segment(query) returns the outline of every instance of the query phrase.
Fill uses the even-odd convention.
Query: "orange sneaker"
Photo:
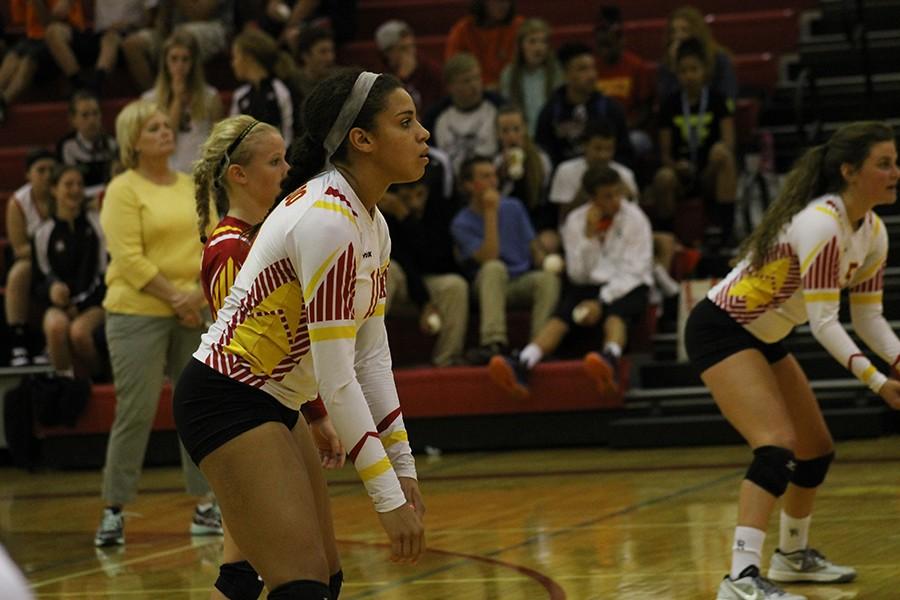
[[[595,352],[588,352],[583,359],[583,367],[588,376],[596,383],[598,391],[602,393],[611,392],[616,393],[618,388],[615,359],[613,359]]]
[[[491,380],[499,387],[518,400],[524,400],[530,397],[530,393],[527,382],[528,370],[520,361],[510,357],[499,355],[495,355],[490,360],[488,364],[488,370]]]

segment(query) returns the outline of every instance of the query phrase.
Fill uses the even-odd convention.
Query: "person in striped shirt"
[[[284,139],[276,128],[246,114],[221,120],[214,128],[204,144],[194,170],[199,233],[204,246],[201,271],[201,285],[214,320],[247,257],[251,243],[247,231],[265,218],[267,209],[280,194],[280,187],[287,174]],[[247,595],[257,598],[264,585],[251,565],[247,563],[225,527],[223,561],[212,598],[243,598],[242,590],[254,590]],[[323,468],[340,468],[344,463],[344,450],[320,397],[299,407],[313,434]],[[324,477],[316,477],[317,503],[324,504],[327,493]],[[208,237],[211,204],[223,216]],[[340,564],[328,566],[333,578],[340,577]],[[337,556],[334,540],[330,538],[330,556]]]
[[[418,123],[412,99],[393,76],[347,71],[334,76],[315,88],[305,104],[306,134],[293,146],[291,171],[282,189],[290,192],[275,204],[255,235],[253,244],[219,312],[175,390],[174,411],[179,435],[216,492],[231,537],[268,586],[270,599],[337,599],[341,580],[329,579],[329,566],[338,560],[328,550],[334,534],[327,502],[320,506],[315,499],[315,474],[321,472],[310,434],[297,415],[297,408],[321,395],[339,437],[366,487],[391,544],[392,560],[413,563],[424,549],[424,506],[393,377],[383,316],[390,243],[387,226],[376,205],[390,184],[421,179],[428,160],[427,131]]]
[[[689,356],[725,417],[752,447],[754,456],[741,487],[730,574],[723,579],[718,592],[718,600],[751,598],[797,600],[805,597],[785,592],[770,582],[841,582],[855,579],[855,569],[833,564],[808,545],[808,532],[816,491],[824,479],[834,455],[833,442],[808,381],[797,361],[782,343],[794,327],[808,321],[814,337],[836,359],[892,407],[900,410],[900,382],[881,373],[863,354],[838,321],[841,289],[848,289],[853,327],[860,338],[889,365],[894,378],[900,361],[900,342],[882,314],[883,275],[888,253],[888,238],[883,221],[872,211],[876,206],[895,203],[899,174],[893,130],[877,122],[857,122],[838,129],[826,143],[808,150],[789,173],[782,191],[754,232],[744,241],[736,267],[693,310],[686,325],[686,345]],[[784,495],[779,542],[765,579],[760,573],[761,553],[769,518],[779,496]]]

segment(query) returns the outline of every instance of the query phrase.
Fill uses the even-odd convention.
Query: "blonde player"
[[[270,589],[269,598],[322,600],[338,596],[341,581],[330,581],[328,548],[334,537],[330,516],[316,506],[314,473],[319,471],[318,457],[305,423],[298,419],[298,407],[321,394],[339,436],[364,483],[391,544],[392,560],[414,562],[424,549],[424,506],[395,388],[383,318],[386,276],[390,245],[386,224],[375,206],[391,183],[420,179],[427,163],[427,133],[417,121],[413,101],[395,78],[371,73],[343,72],[318,85],[305,104],[306,133],[296,144],[286,189],[294,190],[267,216],[223,306],[177,386],[174,403],[179,436],[214,488],[231,536]]]
[[[686,326],[686,346],[691,359],[725,417],[750,444],[754,456],[741,487],[730,574],[720,584],[717,600],[802,600],[806,597],[785,592],[772,582],[844,582],[856,578],[855,569],[834,564],[809,546],[808,533],[816,491],[823,481],[834,455],[833,442],[806,376],[782,342],[795,326],[808,321],[814,336],[831,355],[895,409],[900,408],[900,383],[877,371],[838,322],[841,289],[849,289],[851,318],[857,335],[895,370],[900,359],[900,342],[882,315],[882,284],[889,244],[884,224],[872,209],[878,205],[895,203],[899,174],[893,130],[881,123],[861,122],[841,127],[826,144],[808,150],[788,176],[783,191],[743,246],[738,265],[693,310]],[[766,577],[760,575],[761,554],[768,521],[777,499],[784,494],[779,542]]]

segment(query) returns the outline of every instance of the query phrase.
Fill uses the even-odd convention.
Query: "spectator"
[[[32,356],[29,350],[30,333],[28,328],[29,298],[32,281],[32,240],[36,231],[50,216],[50,181],[53,170],[57,163],[55,153],[42,148],[30,150],[26,157],[26,173],[27,183],[15,191],[7,203],[6,210],[6,236],[11,245],[14,261],[10,267],[7,276],[4,303],[6,321],[10,331],[10,366],[21,367],[33,363],[45,363],[44,356]]]
[[[624,113],[620,104],[596,90],[597,76],[595,59],[589,47],[580,43],[567,43],[558,50],[559,61],[563,69],[565,84],[559,87],[541,111],[538,120],[536,140],[549,155],[554,165],[583,154],[584,132],[588,120],[602,118],[607,120],[614,126],[617,141],[616,160],[627,165],[631,164],[633,154]]]
[[[646,154],[652,150],[652,143],[646,131],[651,113],[653,97],[653,86],[647,75],[645,61],[635,53],[623,47],[623,30],[620,9],[616,6],[604,6],[600,11],[594,29],[596,50],[598,55],[597,68],[597,90],[620,103],[626,114],[626,119],[630,132],[632,144],[639,155]]]
[[[66,21],[55,21],[48,25],[46,35],[46,44],[51,55],[65,76],[70,80],[73,89],[87,88],[99,95],[103,84],[109,74],[115,68],[123,35],[147,25],[148,11],[144,9],[148,0],[94,0],[92,32],[74,29],[71,23]],[[86,56],[97,56],[93,73],[78,62]]]
[[[330,30],[319,27],[308,27],[302,31],[297,40],[297,49],[295,55],[300,57],[300,66],[287,84],[295,95],[295,104],[298,108],[317,84],[333,74],[335,65],[335,44],[333,34]]]
[[[512,60],[516,53],[516,42],[517,32],[524,20],[523,16],[516,14],[516,0],[472,0],[470,13],[455,23],[449,32],[445,52],[445,62],[458,53],[470,53],[477,59],[482,68],[481,75],[483,85],[489,89],[497,89],[499,82],[500,74],[504,66]]]
[[[45,43],[46,28],[53,21],[65,21],[78,30],[85,30],[85,18],[81,0],[66,1],[60,0],[48,0],[41,2],[18,0],[25,7],[18,7],[24,13],[26,37],[22,39],[3,57],[3,61],[0,65],[0,126],[4,123],[8,115],[9,105],[31,86],[37,69],[47,59],[47,47]]]
[[[393,74],[401,81],[416,105],[417,111],[421,119],[441,99],[443,92],[440,67],[425,57],[418,56],[414,34],[407,23],[397,20],[391,20],[382,24],[375,32],[375,43],[380,53],[386,72]]]
[[[649,287],[652,282],[652,241],[650,223],[637,205],[625,200],[621,179],[617,171],[608,166],[591,167],[584,175],[582,186],[591,201],[569,214],[561,230],[567,258],[567,278],[562,297],[553,315],[527,346],[514,357],[494,356],[489,365],[491,379],[516,397],[528,397],[527,381],[530,370],[544,357],[555,351],[574,326],[591,328],[603,324],[603,349],[601,353],[591,352],[584,357],[585,370],[596,381],[600,392],[617,392],[616,374],[619,360],[628,340],[628,328],[645,314]]]
[[[341,43],[353,39],[356,29],[356,8],[357,0],[255,0],[260,4],[265,4],[265,9],[259,8],[255,11],[262,16],[258,22],[261,28],[277,39],[279,43],[288,47],[296,55],[299,39],[307,29],[313,28],[331,31],[336,42]]]
[[[61,163],[72,166],[78,166],[84,178],[85,194],[88,198],[95,198],[102,192],[112,175],[112,169],[118,153],[118,147],[114,137],[104,132],[102,126],[101,108],[98,99],[92,91],[80,90],[73,95],[69,103],[69,115],[72,131],[57,142],[57,155]]]
[[[38,228],[34,237],[34,258],[35,298],[48,307],[43,318],[43,328],[50,361],[59,376],[75,378],[74,362],[82,365],[88,375],[96,375],[103,370],[94,340],[94,330],[103,325],[104,313],[101,305],[105,291],[104,278],[107,261],[106,247],[97,209],[86,204],[84,181],[79,167],[71,165],[58,165],[54,171],[50,181],[52,193],[51,206],[51,217]]]
[[[156,103],[166,113],[175,133],[175,151],[170,160],[172,169],[188,174],[192,172],[193,164],[199,157],[199,148],[211,131],[213,123],[221,118],[223,111],[222,103],[217,90],[206,83],[203,65],[199,60],[199,48],[193,35],[186,30],[179,30],[172,34],[163,45],[155,87],[142,95],[143,99]]]
[[[229,115],[247,114],[272,125],[281,132],[285,142],[289,144],[294,134],[294,102],[291,92],[283,81],[290,78],[296,68],[289,54],[278,49],[277,45],[271,37],[259,30],[248,30],[235,37],[232,49],[232,67],[237,80],[248,82],[234,91]]]
[[[547,202],[547,191],[552,166],[546,154],[535,145],[528,134],[523,110],[515,106],[507,106],[500,109],[497,118],[497,128],[500,150],[494,161],[499,178],[501,195],[518,198],[527,208],[532,225],[538,233],[538,242],[546,253],[559,253],[559,237],[556,231],[558,221],[556,208]]]
[[[657,79],[657,97],[661,103],[679,90],[679,83],[677,75],[677,50],[681,42],[692,37],[697,38],[704,48],[705,70],[710,88],[733,103],[738,95],[738,83],[733,63],[729,51],[716,42],[702,14],[696,7],[684,6],[673,11],[669,17],[664,40],[665,54],[660,61]]]
[[[694,38],[688,38],[679,45],[676,64],[681,89],[667,98],[661,106],[660,115],[659,143],[663,165],[657,173],[651,188],[651,203],[658,219],[664,220],[674,214],[678,199],[699,195],[706,201],[706,209],[722,229],[722,237],[727,242],[731,236],[734,217],[734,202],[737,184],[736,162],[734,157],[735,141],[734,119],[728,99],[707,85],[705,51],[701,41]]]
[[[540,111],[562,80],[562,74],[549,43],[550,28],[546,22],[540,19],[526,19],[518,30],[516,51],[512,61],[503,68],[500,77],[500,91],[509,100],[523,109],[527,122],[529,135],[534,136]]]
[[[202,64],[211,57],[223,52],[227,49],[227,41],[232,29],[234,12],[234,0],[158,0],[151,19],[152,25],[129,34],[122,43],[122,49],[132,77],[140,90],[144,91],[151,88],[155,79],[154,70],[163,43],[174,30],[181,29],[186,30],[195,37],[199,51],[197,61]]]
[[[425,333],[437,336],[432,355],[432,363],[437,366],[461,364],[469,313],[469,285],[459,273],[454,258],[450,224],[454,214],[452,205],[429,197],[429,189],[424,179],[411,183],[394,185],[378,205],[388,224],[391,235],[391,264],[388,273],[386,308],[388,314],[395,303],[413,303],[419,311],[419,327]]]
[[[495,94],[483,90],[478,61],[472,54],[460,53],[448,60],[444,67],[444,79],[450,96],[433,110],[433,126],[429,127],[433,134],[433,143],[449,155],[455,171],[458,172],[462,163],[475,155],[494,156],[497,152],[496,118],[498,109],[503,103],[503,99]]]
[[[464,162],[460,172],[460,188],[468,200],[468,206],[460,211],[452,221],[451,230],[465,273],[474,284],[480,311],[480,347],[467,354],[467,361],[474,364],[486,364],[492,355],[505,353],[508,349],[506,307],[531,306],[531,335],[535,336],[550,316],[559,296],[559,279],[554,273],[533,268],[543,263],[545,254],[538,244],[526,210],[518,199],[499,196],[497,172],[490,158],[476,156]]]
[[[554,173],[549,194],[550,202],[557,204],[562,217],[566,216],[569,212],[585,203],[588,198],[581,184],[583,176],[588,169],[608,166],[618,172],[623,186],[626,199],[637,200],[639,194],[634,174],[631,169],[613,160],[617,145],[616,131],[610,123],[603,119],[589,121],[585,127],[584,136],[584,155],[561,162]]]
[[[206,303],[199,285],[202,246],[197,236],[194,191],[191,176],[171,169],[169,160],[175,149],[174,135],[166,114],[156,104],[138,100],[127,105],[116,118],[116,130],[121,162],[127,170],[113,179],[106,190],[100,220],[111,257],[106,276],[107,291],[103,304],[107,312],[106,331],[118,407],[108,441],[101,493],[106,504],[94,541],[96,546],[112,546],[125,544],[123,506],[134,499],[146,449],[165,376],[174,382],[199,345],[203,322],[201,313]],[[193,535],[221,534],[221,517],[204,478],[182,447],[182,464],[188,493],[204,497],[195,509],[190,529]]]

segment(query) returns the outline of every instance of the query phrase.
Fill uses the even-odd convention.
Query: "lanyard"
[[[687,140],[692,164],[696,166],[700,142],[699,137],[699,131],[702,126],[708,107],[708,87],[704,86],[701,93],[700,104],[695,127],[691,117],[690,105],[687,96],[686,92],[682,91],[681,98],[682,111],[684,119],[686,132],[689,135]]]

